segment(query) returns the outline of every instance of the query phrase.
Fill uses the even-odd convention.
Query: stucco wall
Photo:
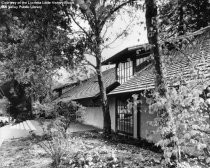
[[[116,106],[115,108],[116,104],[116,98],[110,98],[109,101],[110,114],[111,120],[111,126],[113,131],[115,131],[115,127],[116,129],[115,125],[116,126],[115,122],[116,124],[116,112],[115,114]]]
[[[102,107],[86,107],[86,112],[84,116],[84,123],[90,125],[94,126],[98,128],[103,128],[103,116]],[[115,130],[115,98],[111,98],[110,100],[109,98],[109,106],[110,110],[111,124],[112,130]]]
[[[143,97],[142,100],[142,104],[140,108],[141,110],[140,115],[138,121],[140,122],[139,126],[140,124],[139,134],[141,138],[144,138],[148,140],[149,141],[157,142],[159,139],[159,135],[157,134],[152,135],[150,132],[155,130],[156,128],[152,126],[151,126],[146,122],[151,121],[153,121],[156,116],[155,114],[149,114],[148,108],[148,104],[147,104],[145,99]],[[103,128],[103,115],[102,108],[100,107],[86,107],[86,112],[84,118],[84,123],[90,125],[94,126],[98,128]],[[115,108],[116,102],[116,97],[115,99],[114,97],[109,99],[109,103],[111,122],[111,126],[113,131],[115,131],[115,117],[116,117],[115,113],[116,107]],[[88,104],[88,100],[86,100],[86,104]],[[137,130],[136,128],[135,130]]]
[[[158,141],[160,137],[159,134],[152,134],[151,131],[157,130],[155,129],[157,128],[148,124],[148,121],[153,121],[156,116],[156,114],[149,114],[149,107],[147,103],[146,102],[145,98],[142,98],[142,105],[140,106],[141,110],[140,115],[140,130],[139,128],[141,138],[144,138],[148,140],[149,141],[156,142]]]
[[[86,107],[86,110],[84,118],[84,123],[90,125],[94,126],[98,128],[103,128],[103,115],[101,107]]]

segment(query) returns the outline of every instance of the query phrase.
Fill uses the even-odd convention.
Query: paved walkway
[[[4,140],[15,138],[18,138],[25,137],[29,136],[29,132],[31,131],[35,131],[36,133],[37,128],[35,127],[34,126],[30,120],[29,120],[22,122],[18,124],[12,125],[7,125],[3,127],[0,128],[0,147]]]
[[[22,122],[15,125],[7,125],[3,127],[0,128],[0,147],[4,140],[6,140],[16,138],[26,137],[30,135],[29,133],[30,131],[34,131],[37,134],[41,135],[43,132],[42,127],[41,127],[39,122],[34,120],[29,120]],[[90,126],[78,123],[72,123],[69,128],[68,131],[69,132],[74,132],[87,131],[94,130],[97,128]]]
[[[32,122],[28,120],[23,122],[22,122],[18,124],[14,125],[9,128],[13,129],[26,130],[36,130],[36,129],[32,123],[30,123]]]
[[[98,129],[92,126],[79,123],[74,123],[70,124],[70,125],[68,129],[68,132],[79,132],[88,131],[94,130]]]

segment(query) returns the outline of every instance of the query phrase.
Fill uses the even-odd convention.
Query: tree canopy
[[[4,63],[3,69],[6,74],[6,78],[14,78],[23,83],[30,83],[30,93],[39,97],[45,96],[51,87],[51,78],[56,71],[54,71],[62,66],[70,68],[74,68],[75,64],[83,57],[73,57],[72,50],[74,39],[70,39],[68,35],[71,31],[70,25],[70,20],[66,19],[64,13],[62,13],[62,7],[58,5],[43,5],[42,9],[27,10],[21,9],[1,10],[0,17],[1,23],[0,27],[2,31],[0,35],[0,53],[1,59]]]
[[[163,39],[166,39],[171,37],[175,37],[179,35],[183,35],[190,32],[193,32],[207,26],[210,22],[210,5],[208,0],[193,0],[189,1],[185,0],[177,0],[173,1],[171,0],[167,0],[165,1],[161,1],[159,12],[160,11],[159,17],[160,19],[160,31]]]
[[[88,1],[81,0],[77,0],[75,7],[74,5],[65,11],[67,15],[77,28],[78,28],[74,35],[78,35],[73,39],[78,39],[78,43],[82,46],[79,48],[83,48],[78,54],[85,54],[92,55],[96,60],[96,65],[94,65],[86,59],[86,62],[95,68],[97,74],[100,91],[102,107],[104,120],[104,132],[110,135],[111,131],[111,122],[108,101],[102,73],[102,60],[103,62],[102,53],[103,49],[109,46],[109,44],[123,36],[127,34],[127,30],[125,29],[115,34],[114,39],[106,36],[109,29],[116,20],[117,16],[119,16],[122,12],[126,12],[132,14],[134,13],[125,7],[135,1],[131,0],[110,0],[104,1],[98,0],[94,1],[86,0]]]

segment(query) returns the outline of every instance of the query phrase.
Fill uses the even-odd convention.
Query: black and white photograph
[[[0,168],[210,168],[210,0],[0,0]]]

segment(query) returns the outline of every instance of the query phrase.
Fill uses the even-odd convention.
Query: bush
[[[66,124],[68,127],[71,122],[82,121],[84,116],[85,108],[81,105],[76,102],[72,101],[66,102],[62,102],[54,103],[56,102],[42,103],[42,104],[38,101],[37,101],[33,103],[33,113],[36,117],[37,118],[43,117],[46,118],[54,118],[54,119],[58,117],[63,118],[65,118],[65,120],[63,120]]]
[[[33,104],[33,113],[36,118],[44,117],[45,118],[56,118],[57,114],[56,115],[56,111],[55,109],[56,103],[51,102],[47,103],[42,103],[42,105],[39,101],[35,101]]]
[[[10,103],[8,99],[4,96],[4,97],[0,99],[0,103],[1,111],[2,112],[1,115],[7,115],[7,113],[6,112],[8,107]]]
[[[67,139],[64,131],[60,131],[63,129],[62,125],[58,124],[57,120],[53,120],[49,123],[47,124],[41,120],[40,121],[40,122],[42,126],[44,134],[40,136],[35,134],[36,133],[32,132],[31,133],[33,140],[34,143],[39,145],[42,149],[44,149],[46,153],[50,156],[53,162],[52,161],[52,166],[56,168],[58,168],[61,163],[63,157],[67,155],[69,150],[68,151],[69,147],[70,143],[69,143],[68,139]]]
[[[2,127],[8,124],[8,122],[6,121],[0,121],[0,127]]]
[[[49,103],[41,104],[37,102],[34,105],[35,113],[36,115],[39,119],[40,123],[42,126],[44,134],[43,136],[39,136],[31,132],[33,137],[35,140],[34,142],[38,144],[39,146],[45,150],[52,159],[53,161],[52,165],[55,167],[59,167],[63,157],[67,155],[70,147],[70,144],[68,138],[68,134],[67,130],[72,122],[74,122],[78,120],[78,118],[81,119],[84,112],[84,108],[80,105],[75,102],[70,101],[72,102],[65,103],[61,102],[57,104],[55,103]],[[43,122],[46,121],[39,118],[41,113],[42,114],[44,112],[46,116],[57,116],[52,120],[49,123]]]
[[[169,88],[166,93],[165,96],[161,96],[158,92],[154,91],[149,97],[147,92],[140,95],[145,97],[149,106],[149,113],[158,115],[153,121],[148,121],[148,124],[156,127],[158,129],[155,131],[151,131],[150,134],[161,135],[161,139],[156,145],[161,147],[163,151],[164,162],[162,163],[168,167],[183,167],[186,163],[182,164],[183,160],[190,162],[190,157],[195,157],[200,162],[204,164],[209,166],[210,160],[210,127],[209,123],[210,117],[209,113],[210,105],[209,100],[205,101],[201,96],[202,91],[196,89],[189,86],[184,86],[180,85],[178,89],[176,88]],[[133,101],[128,101],[128,109],[133,109],[135,113],[137,110],[137,105],[143,102],[138,99],[138,95],[133,95]]]
[[[76,102],[72,101],[66,103],[64,102],[59,102],[58,105],[57,103],[55,108],[57,115],[58,113],[59,119],[58,121],[62,121],[61,122],[60,124],[64,125],[63,126],[64,131],[66,132],[72,122],[81,121],[83,120],[84,112],[85,112],[85,108],[81,105]]]
[[[165,97],[160,96],[158,93],[154,93],[153,99],[148,99],[150,103],[149,109],[152,114],[157,113],[157,118],[153,121],[149,123],[154,126],[158,126],[157,132],[161,134],[161,140],[156,144],[161,147],[164,152],[165,164],[169,167],[173,167],[178,165],[182,162],[182,158],[192,155],[197,157],[202,155],[207,161],[209,158],[209,156],[205,154],[208,153],[209,149],[210,128],[209,121],[208,106],[204,100],[204,99],[200,97],[201,92],[198,90],[189,88],[185,86],[180,86],[179,89],[172,88],[168,90]]]
[[[9,114],[7,110],[9,108],[10,104],[9,100],[4,96],[4,97],[0,99],[0,109],[1,107],[0,112],[0,116],[8,116]]]

